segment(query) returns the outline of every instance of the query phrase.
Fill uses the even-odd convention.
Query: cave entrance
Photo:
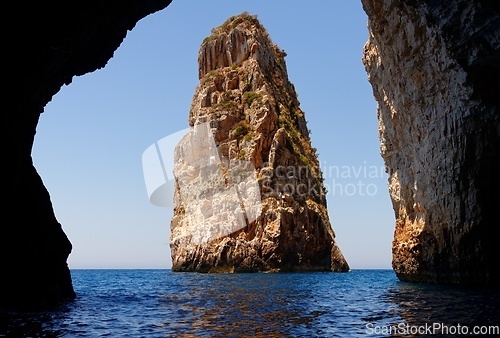
[[[361,61],[363,46],[368,37],[367,18],[359,2],[325,2],[321,5],[300,5],[272,10],[276,4],[229,4],[215,12],[207,3],[195,8],[179,2],[141,20],[127,37],[104,69],[74,79],[72,84],[61,89],[47,106],[39,121],[33,153],[34,163],[51,195],[57,218],[73,244],[73,252],[69,258],[69,268],[168,268],[170,257],[168,238],[171,210],[153,207],[147,200],[141,166],[141,153],[152,143],[187,126],[186,122],[193,93],[198,81],[196,62],[199,45],[211,30],[230,16],[246,11],[257,14],[275,42],[288,53],[286,58],[290,80],[295,86],[308,121],[313,146],[317,148],[327,187],[330,217],[339,245],[352,268],[390,268],[394,216],[390,204],[377,135],[376,104]],[[185,17],[190,17],[197,25],[181,30]],[[215,14],[207,17],[207,11]]]

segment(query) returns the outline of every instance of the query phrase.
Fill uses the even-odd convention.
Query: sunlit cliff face
[[[242,271],[345,271],[349,268],[336,243],[327,214],[325,192],[316,154],[311,144],[304,114],[300,109],[294,88],[288,79],[283,51],[271,42],[266,31],[255,17],[245,13],[230,19],[212,31],[212,35],[203,41],[198,57],[200,82],[193,97],[189,119],[193,131],[180,142],[176,152],[176,194],[174,214],[171,224],[171,242],[173,269],[205,272]],[[202,149],[194,140],[206,134],[210,136],[201,144],[207,146]],[[186,154],[201,154],[193,157],[192,162]]]
[[[427,1],[401,2],[396,6],[394,1],[362,1],[369,18],[370,39],[365,46],[363,60],[378,103],[379,134],[381,142],[381,151],[389,176],[389,189],[396,218],[396,226],[393,244],[393,266],[400,279],[424,282],[490,284],[499,277],[494,262],[494,241],[498,233],[494,212],[500,204],[497,191],[499,187],[499,123],[498,99],[492,99],[486,82],[498,88],[499,66],[494,61],[500,54],[498,11],[480,2],[449,2],[438,4]]]

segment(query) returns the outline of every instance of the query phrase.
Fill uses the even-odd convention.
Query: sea
[[[224,274],[181,273],[168,270],[71,270],[77,298],[51,311],[18,313],[14,312],[2,313],[0,323],[0,337],[365,337],[413,337],[437,334],[452,336],[491,336],[499,333],[500,317],[500,296],[497,290],[412,284],[399,281],[392,270],[355,270],[345,273],[270,273]]]

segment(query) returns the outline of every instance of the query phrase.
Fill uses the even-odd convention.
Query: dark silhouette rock
[[[169,4],[169,0],[92,1],[51,1],[27,3],[11,3],[5,13],[9,20],[2,37],[5,62],[4,80],[6,87],[3,127],[4,141],[2,145],[6,173],[5,178],[3,207],[7,216],[2,225],[0,232],[1,261],[3,286],[0,290],[0,307],[15,308],[42,308],[75,296],[66,260],[72,249],[71,244],[56,219],[51,204],[50,197],[32,163],[31,150],[39,116],[46,105],[64,84],[70,84],[73,77],[104,67],[127,34],[141,18],[164,8]]]

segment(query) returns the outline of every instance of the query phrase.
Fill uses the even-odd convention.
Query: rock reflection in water
[[[172,308],[172,303],[176,303],[176,318],[166,318],[165,327],[171,326],[168,322],[176,319],[177,333],[186,330],[192,332],[204,332],[212,336],[234,336],[243,337],[270,336],[275,337],[288,336],[292,331],[296,333],[299,327],[312,328],[316,317],[308,307],[308,300],[312,294],[303,288],[294,288],[293,284],[283,284],[282,276],[271,275],[267,278],[262,278],[262,274],[240,275],[207,275],[203,277],[195,274],[191,280],[183,285],[181,293],[165,295],[163,301],[165,307]],[[206,278],[211,287],[204,286],[199,283],[199,278]],[[309,288],[315,287],[313,282]]]
[[[500,292],[493,290],[474,288],[456,287],[412,284],[399,282],[387,291],[386,296],[386,300],[394,304],[394,311],[393,318],[400,317],[407,325],[418,326],[432,325],[436,323],[452,326],[459,324],[471,328],[474,326],[495,325],[500,325],[498,318],[500,318]]]

